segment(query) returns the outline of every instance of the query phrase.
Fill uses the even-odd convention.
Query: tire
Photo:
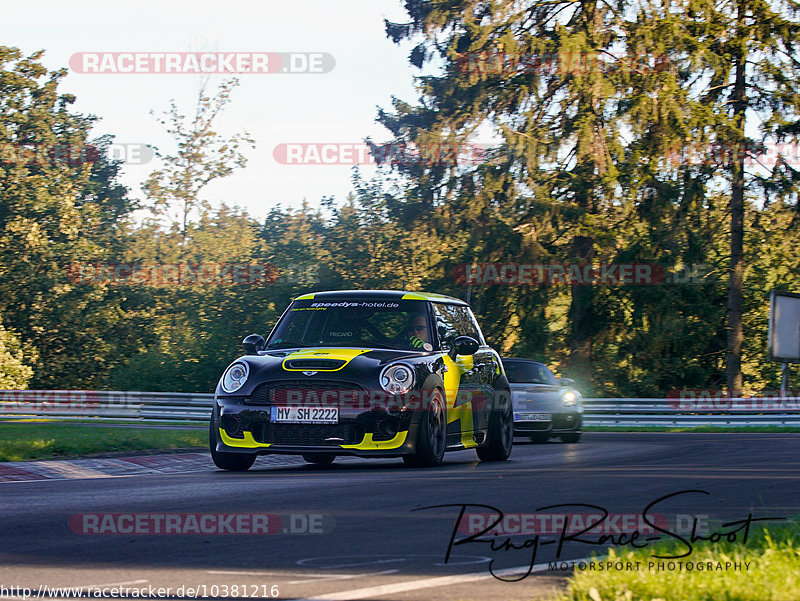
[[[217,439],[216,432],[216,421],[213,412],[209,429],[209,444],[211,456],[214,463],[217,467],[224,470],[237,472],[246,471],[252,466],[256,458],[256,454],[247,454],[220,452],[216,450]],[[211,411],[217,412],[216,408]]]
[[[437,390],[431,399],[430,405],[423,414],[419,426],[415,452],[413,455],[403,455],[404,464],[414,467],[436,467],[442,464],[446,442],[446,428],[447,422],[446,409],[441,392]]]
[[[491,409],[486,445],[476,449],[478,458],[482,461],[504,461],[509,458],[513,445],[514,425],[510,391],[504,390],[497,395],[497,407]]]
[[[329,465],[333,463],[336,457],[333,453],[307,453],[302,455],[303,459],[307,462],[312,464],[323,465]]]
[[[562,443],[578,443],[581,437],[581,433],[568,433],[560,435]]]
[[[531,442],[539,444],[547,443],[550,437],[549,433],[539,433],[530,435]]]

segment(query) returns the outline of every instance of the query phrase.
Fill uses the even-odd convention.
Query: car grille
[[[313,380],[297,380],[295,381],[265,382],[257,386],[247,402],[250,404],[267,405],[280,404],[288,402],[287,395],[289,391],[299,392],[302,399],[320,399],[322,394],[327,392],[358,393],[365,393],[363,388],[355,384],[341,381]]]
[[[256,442],[280,445],[311,446],[334,446],[344,444],[357,444],[361,442],[364,436],[364,432],[362,428],[352,424],[277,424],[262,422],[251,424],[249,428]],[[331,438],[342,440],[326,440]]]

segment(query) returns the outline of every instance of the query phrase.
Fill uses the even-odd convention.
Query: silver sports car
[[[514,429],[515,436],[526,436],[535,442],[546,442],[549,438],[559,436],[563,442],[574,443],[580,441],[581,431],[582,398],[580,393],[572,387],[573,381],[566,378],[556,378],[546,365],[529,359],[511,358],[502,359],[512,393]]]

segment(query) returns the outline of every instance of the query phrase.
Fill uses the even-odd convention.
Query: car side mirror
[[[265,339],[261,335],[257,334],[250,334],[241,342],[247,354],[252,355],[256,355],[260,351],[264,349],[265,343]]]
[[[559,381],[560,385],[565,386],[570,386],[574,385],[575,381],[574,379],[568,378],[560,378]]]
[[[458,355],[473,355],[479,350],[479,343],[474,338],[467,336],[457,336],[454,341],[452,353],[454,358]]]

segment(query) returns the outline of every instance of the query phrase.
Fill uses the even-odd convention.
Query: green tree
[[[26,349],[15,335],[0,324],[0,389],[25,389],[33,374],[33,369],[30,364],[36,361],[36,351],[30,348]]]
[[[241,284],[188,282],[181,284],[144,285],[133,283],[123,287],[129,295],[138,297],[150,318],[147,342],[128,356],[126,362],[111,372],[107,387],[127,390],[212,391],[224,367],[241,352],[241,341],[244,335],[255,332],[264,333],[280,314],[285,302],[276,303],[274,299],[278,292],[268,281]],[[197,218],[187,222],[186,242],[181,231],[163,231],[143,223],[129,252],[129,261],[149,265],[182,265],[222,264],[237,265],[266,264],[267,249],[261,240],[259,223],[243,211],[224,206],[211,210],[201,209]]]
[[[411,22],[404,24],[387,23],[387,34],[395,41],[413,39],[419,42],[409,58],[417,66],[434,59],[442,65],[440,74],[420,77],[421,105],[412,106],[395,99],[394,113],[380,112],[379,119],[393,134],[396,142],[423,149],[441,143],[461,147],[482,128],[489,128],[502,138],[502,146],[474,168],[445,161],[399,167],[410,179],[412,190],[423,209],[445,204],[453,217],[451,235],[467,231],[465,254],[475,261],[593,262],[612,259],[615,251],[613,224],[625,218],[619,208],[617,161],[621,159],[616,72],[602,67],[601,57],[611,53],[622,28],[617,5],[593,1],[573,2],[487,3],[470,0],[454,3],[423,1],[406,3]],[[598,312],[597,290],[590,286],[571,286],[566,328],[567,359],[573,376],[588,384],[591,380],[592,341],[605,317]],[[486,306],[500,304],[511,314],[520,301],[507,291],[487,290]],[[528,290],[529,302],[540,304],[545,292]]]
[[[689,156],[700,160],[702,167],[694,170],[700,177],[687,178],[687,190],[698,184],[727,191],[729,255],[726,330],[726,386],[731,392],[741,391],[743,386],[741,362],[744,345],[746,226],[746,208],[757,206],[759,191],[767,204],[778,198],[796,202],[800,173],[786,157],[781,157],[772,165],[766,165],[757,158],[768,145],[797,138],[800,128],[800,63],[797,59],[797,46],[800,41],[800,5],[792,0],[738,0],[734,3],[687,0],[679,3],[659,2],[643,5],[629,39],[629,51],[635,54],[658,48],[677,77],[670,79],[681,86],[657,90],[653,82],[638,81],[639,118],[673,127],[678,136],[660,135],[660,139],[681,143]]]
[[[69,275],[73,267],[108,259],[123,239],[124,218],[132,207],[117,180],[118,167],[104,153],[110,139],[89,142],[89,134],[94,118],[69,111],[73,96],[59,93],[58,87],[66,70],[50,72],[40,62],[42,51],[25,58],[16,48],[0,47],[0,311],[6,325],[37,352],[31,386],[44,387],[90,386],[100,380],[137,333],[136,320],[125,321],[125,301],[103,286],[77,284]]]
[[[265,263],[265,248],[260,239],[258,223],[243,211],[223,205],[215,210],[202,197],[203,188],[216,179],[225,177],[247,164],[241,146],[253,144],[246,132],[225,138],[216,131],[216,122],[222,110],[229,104],[231,92],[238,82],[232,80],[221,84],[213,97],[202,87],[198,95],[194,115],[190,118],[182,115],[174,102],[162,122],[174,139],[177,151],[161,156],[163,166],[149,175],[143,187],[152,216],[142,221],[130,234],[132,239],[126,251],[125,262],[190,269],[203,264],[248,266],[255,263]],[[238,354],[243,329],[263,330],[263,322],[274,318],[274,305],[265,299],[265,288],[232,283],[208,283],[185,281],[181,283],[132,284],[122,287],[126,295],[136,299],[137,305],[150,322],[147,339],[111,373],[107,385],[114,388],[198,391],[211,391],[225,365]]]
[[[191,213],[201,205],[200,193],[212,180],[228,176],[237,168],[246,167],[247,159],[241,150],[242,146],[255,146],[247,131],[224,137],[215,130],[215,122],[220,114],[230,102],[233,89],[239,84],[235,78],[221,83],[214,97],[207,95],[205,82],[198,92],[194,115],[190,118],[182,114],[173,100],[165,116],[158,119],[173,138],[177,147],[176,153],[160,156],[164,167],[151,173],[144,185],[150,208],[157,216],[168,216],[179,230],[184,242]],[[169,212],[173,207],[178,211],[177,219]]]

